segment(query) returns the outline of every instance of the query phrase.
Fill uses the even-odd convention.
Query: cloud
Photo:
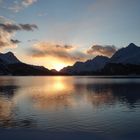
[[[117,50],[115,46],[111,45],[104,45],[106,46],[98,45],[94,45],[89,49],[88,48],[87,53],[91,55],[100,55],[109,56],[109,57],[113,55],[116,51]]]
[[[13,37],[13,33],[8,33],[10,32],[5,31],[2,29],[0,29],[0,49],[7,48],[13,48],[17,47],[17,43],[13,40],[11,38]]]
[[[8,9],[14,12],[19,12],[19,11],[24,9],[25,8],[26,8],[30,6],[36,2],[38,1],[36,0],[22,0],[19,2],[17,1],[13,1],[15,2],[11,5],[13,6],[8,7]]]
[[[31,31],[35,30],[33,29],[38,29],[37,25],[33,24],[19,24],[19,26],[20,26],[22,30]]]
[[[30,39],[26,41],[30,42],[38,42],[40,40],[36,39]]]
[[[13,21],[3,16],[0,16],[0,23],[12,23]]]
[[[7,8],[7,9],[12,11],[16,13],[23,9],[23,6],[18,4],[15,4],[11,6]]]
[[[27,6],[31,5],[36,2],[38,1],[36,0],[23,0],[22,3],[23,5]]]
[[[78,49],[77,46],[61,44],[61,43],[46,42],[42,41],[43,42],[38,42],[33,45],[29,52],[30,55],[35,58],[43,58],[48,57],[48,58],[52,57],[57,59],[58,60],[62,62],[69,63],[75,63],[77,61],[86,61],[87,59],[91,59],[96,56],[98,55],[102,55],[110,57],[111,56],[116,52],[116,48],[115,46],[107,45],[106,46],[96,45],[92,46],[90,49],[83,51]]]
[[[0,29],[4,29],[3,30],[10,33],[11,32],[17,31],[22,29],[18,26],[19,25],[8,23],[0,23]]]
[[[6,31],[10,33],[11,32],[23,30],[28,31],[33,31],[33,30],[38,28],[37,25],[33,24],[20,24],[16,25],[18,24],[8,23],[0,23],[0,28],[1,28],[5,31]]]
[[[8,30],[4,30],[7,28],[6,27],[5,25],[9,24],[13,24],[11,23],[14,22],[2,16],[0,16],[0,49],[7,48],[13,48],[17,47],[17,43],[11,38],[14,36],[14,32],[12,32],[14,31],[10,32]]]
[[[10,48],[14,48],[18,46],[17,45],[21,42],[19,40],[15,39],[12,38],[14,37],[16,32],[19,31],[33,31],[33,30],[38,28],[37,25],[33,24],[17,24],[2,16],[0,16],[0,49]]]
[[[22,41],[20,41],[16,39],[17,40],[11,39],[11,41],[13,44],[17,44],[21,42]]]
[[[85,58],[86,54],[83,53],[76,50],[76,46],[68,45],[61,44],[57,43],[45,42],[39,42],[35,44],[34,44],[32,49],[30,51],[32,56],[35,57],[54,57],[64,62],[72,62],[85,60]]]

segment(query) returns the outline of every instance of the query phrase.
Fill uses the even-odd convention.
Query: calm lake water
[[[119,78],[87,77],[63,77],[52,77],[0,77],[0,129],[6,128],[10,129],[17,128],[44,130],[56,132],[74,132],[78,131],[83,132],[92,132],[104,136],[120,137],[124,135],[135,133],[140,133],[140,79],[130,78]]]

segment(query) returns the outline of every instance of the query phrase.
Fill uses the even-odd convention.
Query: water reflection
[[[127,107],[127,108],[132,110],[135,108],[139,109],[140,101],[140,96],[139,92],[140,86],[140,79],[111,79],[88,77],[2,77],[0,80],[0,127],[25,127],[34,128],[38,126],[47,127],[49,118],[50,112],[53,112],[53,116],[51,114],[51,119],[54,115],[56,120],[49,119],[52,121],[51,125],[55,123],[56,126],[57,116],[61,117],[61,123],[66,121],[63,117],[67,116],[67,121],[72,122],[76,121],[75,119],[79,118],[79,124],[82,123],[80,119],[86,110],[89,116],[84,116],[86,121],[86,119],[95,115],[94,110],[100,109],[104,108],[109,111],[110,107],[114,107],[114,113],[116,106],[120,106],[119,110],[123,111],[123,107]],[[100,119],[100,113],[96,114]],[[45,121],[45,123],[43,125],[41,121]],[[61,114],[57,113],[61,110]],[[69,117],[71,114],[71,120]],[[91,122],[96,120],[90,120]]]
[[[0,126],[2,126],[6,124],[10,121],[11,117],[12,110],[13,106],[12,102],[8,101],[5,101],[5,98],[1,97],[0,100]]]
[[[30,118],[19,120],[15,120],[16,116],[17,108],[15,100],[14,102],[14,97],[15,97],[18,90],[19,88],[19,91],[21,87],[17,86],[15,81],[17,80],[15,78],[3,77],[1,78],[0,79],[0,85],[1,83],[0,88],[0,127],[5,128],[17,127],[21,126],[23,127],[27,127],[34,126],[32,125],[36,123],[34,121],[29,119]]]
[[[126,106],[132,108],[130,107],[135,107],[135,104],[140,100],[140,96],[139,92],[140,88],[140,83],[131,83],[131,80],[130,83],[111,83],[107,84],[105,83],[97,84],[91,85],[93,84],[86,85],[86,87],[88,91],[87,93],[90,93],[91,91],[99,97],[100,96],[104,97],[104,95],[107,101],[108,99],[107,104],[110,102],[116,102],[118,101],[125,104]],[[92,95],[93,97],[93,94]]]
[[[48,80],[44,85],[44,86],[38,89],[36,93],[36,88],[35,90],[31,90],[29,97],[34,104],[34,107],[37,109],[44,110],[48,109],[55,110],[59,108],[63,108],[64,107],[69,106],[69,107],[73,105],[73,102],[71,97],[69,96],[72,96],[73,89],[73,85],[68,82],[66,82],[66,79],[62,77],[55,77],[48,79]]]

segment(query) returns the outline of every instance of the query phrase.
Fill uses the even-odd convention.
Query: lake
[[[140,78],[134,78],[120,77],[116,78],[110,77],[76,76],[66,76],[68,77],[60,76],[36,77],[23,77],[1,76],[0,81],[0,135],[4,131],[22,130],[50,132],[65,133],[77,132],[84,133],[93,133],[104,138],[117,139],[122,139],[137,136],[137,139],[140,139],[140,82]]]

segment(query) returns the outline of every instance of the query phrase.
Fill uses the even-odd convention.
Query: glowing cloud
[[[74,62],[80,60],[84,60],[86,55],[84,53],[77,51],[76,50],[77,47],[75,46],[60,44],[49,42],[39,42],[35,44],[34,43],[32,50],[31,48],[31,53],[33,57],[53,57],[64,62]]]
[[[17,47],[17,44],[21,42],[20,41],[16,39],[12,39],[17,31],[24,31],[22,30],[29,31],[33,31],[33,30],[38,28],[37,25],[33,24],[16,24],[9,20],[4,17],[0,16],[0,47],[1,49],[6,48],[13,48]]]
[[[93,45],[88,51],[87,49],[87,53],[90,54],[97,56],[95,55],[100,55],[109,56],[109,57],[113,55],[116,51],[116,47],[112,45],[113,46],[109,45],[104,46],[100,45]]]

